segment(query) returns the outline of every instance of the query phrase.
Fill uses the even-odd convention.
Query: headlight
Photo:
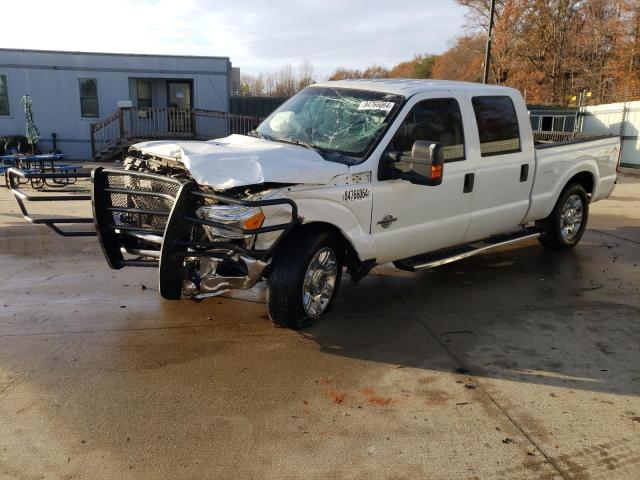
[[[255,229],[260,227],[265,220],[265,216],[261,208],[230,205],[214,205],[200,207],[196,212],[196,216],[201,219],[231,225],[245,229]],[[205,231],[210,240],[214,240],[215,237],[221,237],[229,239],[243,239],[254,236],[230,230],[208,226],[204,226]]]

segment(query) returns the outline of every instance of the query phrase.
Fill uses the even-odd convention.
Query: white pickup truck
[[[511,88],[445,81],[391,80],[357,80],[314,84],[287,101],[247,136],[236,135],[209,141],[152,141],[132,146],[121,170],[96,169],[93,173],[94,226],[110,266],[117,269],[126,266],[159,266],[160,293],[167,299],[201,299],[233,289],[247,289],[264,279],[268,280],[267,308],[274,325],[300,328],[315,322],[327,314],[337,294],[344,269],[357,282],[375,265],[393,262],[396,267],[409,270],[431,268],[499,246],[536,237],[546,247],[569,250],[579,242],[586,227],[590,203],[608,197],[616,181],[620,139],[614,136],[535,146],[527,110],[520,93]]]

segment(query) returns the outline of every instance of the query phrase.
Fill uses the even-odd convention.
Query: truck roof
[[[513,93],[514,89],[508,87],[468,82],[444,80],[421,79],[352,79],[315,83],[312,87],[327,87],[346,88],[364,90],[403,95],[409,97],[415,94],[430,91],[473,90],[487,90],[495,94],[500,91]]]

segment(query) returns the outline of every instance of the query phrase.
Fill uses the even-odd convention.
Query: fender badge
[[[382,219],[382,220],[376,223],[382,227],[383,228],[389,228],[393,222],[397,221],[397,218],[390,214],[386,214]]]

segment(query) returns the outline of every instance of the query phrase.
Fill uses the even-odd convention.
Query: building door
[[[193,131],[191,121],[192,95],[192,81],[167,81],[167,87],[168,123],[168,131],[179,136],[190,136]]]

